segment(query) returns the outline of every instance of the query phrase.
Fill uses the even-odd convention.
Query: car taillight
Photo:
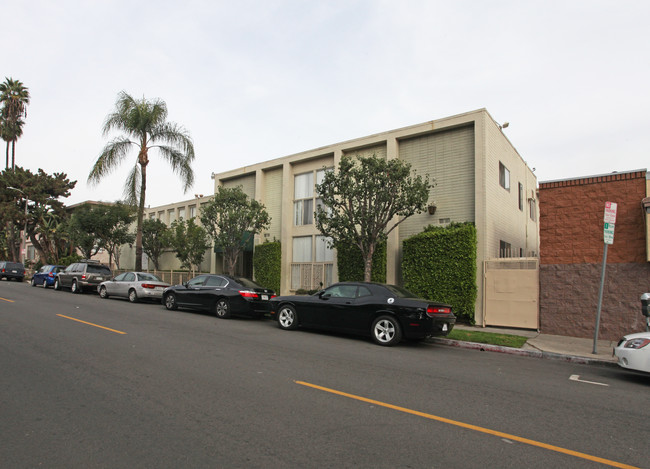
[[[81,279],[84,280],[86,279],[86,275],[84,274],[82,274]]]
[[[48,272],[48,277],[52,278],[54,277],[54,273],[50,272],[49,274]]]
[[[242,297],[247,298],[252,298],[256,299],[260,297],[259,296],[256,292],[252,291],[244,290],[239,291],[239,293]]]
[[[143,288],[152,289],[156,288],[156,285],[152,284],[146,284],[144,283],[140,285]]]
[[[449,307],[445,307],[429,305],[427,308],[427,315],[430,316],[441,314],[451,314],[451,308]]]

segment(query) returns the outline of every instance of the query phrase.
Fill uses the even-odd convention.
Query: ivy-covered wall
[[[428,227],[423,232],[405,240],[403,244],[402,274],[405,288],[427,299],[450,304],[455,315],[462,321],[474,323],[475,304],[477,295],[476,270],[477,235],[475,226],[471,223],[451,224],[446,227]]]
[[[364,264],[361,252],[357,246],[353,245],[337,245],[337,264],[339,281],[364,281]],[[371,278],[372,282],[386,283],[386,255],[387,257],[386,242],[377,245],[373,256]]]
[[[279,296],[281,285],[281,243],[277,241],[270,242],[266,242],[255,246],[253,258],[253,264],[255,275],[255,281],[264,287],[273,289]]]

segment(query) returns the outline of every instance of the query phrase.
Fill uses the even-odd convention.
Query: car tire
[[[293,306],[289,305],[283,305],[278,312],[278,325],[280,329],[287,330],[295,330],[298,326],[298,316],[296,310]]]
[[[164,303],[165,307],[169,310],[176,310],[178,307],[175,294],[173,293],[169,293],[165,296],[164,301]]]
[[[390,346],[395,345],[401,341],[402,333],[400,325],[396,318],[389,316],[381,316],[372,323],[371,334],[374,341],[376,344],[384,346]]]
[[[57,277],[54,282],[54,290],[59,291],[61,290],[61,286],[59,278]]]
[[[223,319],[229,319],[231,316],[230,306],[228,300],[224,298],[221,298],[216,301],[215,306],[215,314],[218,318]]]
[[[80,293],[80,289],[76,280],[76,279],[72,281],[71,288],[71,292],[76,294],[79,293]]]
[[[101,286],[99,289],[99,294],[100,298],[104,299],[108,299],[109,297],[107,290],[105,286]]]
[[[138,302],[138,297],[136,292],[134,289],[130,289],[128,293],[128,299],[131,303],[135,303]]]
[[[32,287],[36,287],[37,286],[36,281],[33,277],[31,280],[31,285]]]
[[[47,281],[48,280],[44,279],[42,285],[44,289],[47,289],[48,288]]]

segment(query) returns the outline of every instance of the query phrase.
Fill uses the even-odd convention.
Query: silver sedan
[[[110,280],[102,282],[98,287],[98,292],[101,298],[107,299],[111,296],[128,298],[130,302],[136,302],[144,299],[161,300],[163,290],[170,285],[160,280],[155,274],[143,272],[125,272]]]

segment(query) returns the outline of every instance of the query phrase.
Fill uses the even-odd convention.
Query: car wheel
[[[168,293],[165,298],[164,302],[165,306],[168,310],[176,310],[178,307],[176,300],[175,294],[171,293]]]
[[[76,280],[73,280],[72,284],[71,285],[71,289],[72,293],[80,293],[80,289],[78,285]]]
[[[396,319],[390,316],[381,316],[374,321],[372,327],[371,332],[373,340],[378,344],[384,346],[391,346],[400,342],[402,337],[401,327]]]
[[[215,313],[218,318],[223,319],[227,319],[231,317],[230,307],[228,300],[224,298],[217,299],[215,306]]]
[[[136,292],[134,289],[130,289],[128,293],[128,298],[131,303],[135,303],[138,301],[138,297]]]
[[[281,329],[288,330],[293,330],[297,328],[298,324],[298,316],[296,311],[294,307],[290,305],[283,305],[280,309],[278,315],[278,324]]]
[[[47,289],[48,288],[47,281],[48,280],[44,279],[42,285],[44,289]]]
[[[59,278],[55,278],[54,285],[54,290],[59,291],[61,290],[61,286]]]
[[[99,294],[100,298],[104,299],[108,299],[109,297],[107,290],[105,286],[101,286],[99,290]]]
[[[31,285],[32,287],[36,287],[37,286],[36,281],[33,277],[31,280]]]

